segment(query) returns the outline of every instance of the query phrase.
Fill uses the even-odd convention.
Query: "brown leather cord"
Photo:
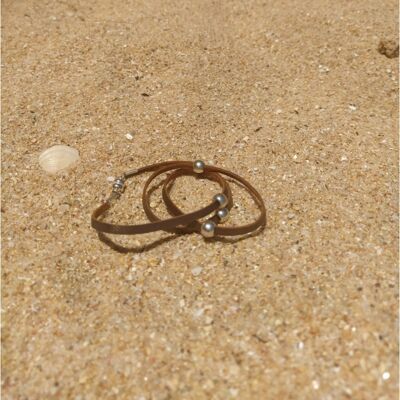
[[[203,173],[193,173],[194,163],[189,161],[167,161],[128,171],[115,182],[113,191],[110,197],[91,214],[91,226],[100,232],[126,235],[147,233],[159,230],[178,233],[199,232],[202,226],[198,220],[213,213],[221,208],[220,202],[216,198],[204,208],[185,214],[173,203],[169,196],[170,189],[174,180],[183,175],[196,175],[201,178],[214,180],[219,183],[228,201],[226,208],[230,209],[233,203],[231,190],[229,184],[221,175],[226,175],[238,181],[248,190],[261,212],[257,220],[252,223],[238,227],[218,227],[219,219],[215,214],[208,219],[215,223],[215,235],[224,235],[228,236],[241,235],[251,232],[266,224],[266,213],[264,204],[260,195],[252,185],[238,175],[224,169],[212,166],[204,166]],[[125,180],[129,178],[143,173],[154,171],[144,185],[142,197],[142,201],[145,212],[151,223],[132,225],[123,225],[107,223],[99,219],[111,206],[114,200],[118,199],[123,191]],[[151,211],[148,190],[150,185],[158,176],[172,170],[176,170],[168,176],[164,183],[163,192],[163,198],[169,211],[174,217],[161,220]]]
[[[229,211],[233,206],[232,193],[228,183],[220,174],[213,172],[205,172],[201,174],[194,173],[192,170],[181,169],[172,173],[165,179],[163,187],[174,181],[181,176],[195,176],[200,179],[207,179],[215,181],[220,185],[223,190],[222,192],[227,197],[228,201],[226,207]],[[146,183],[146,186],[144,187],[142,201],[144,210],[149,220],[153,222],[157,222],[161,220],[152,212],[150,205],[150,197],[147,193],[147,189],[151,183],[159,174],[155,173]],[[178,227],[167,231],[177,233],[185,233],[200,232],[202,224],[197,219],[190,224],[184,227]],[[217,215],[214,215],[209,219],[217,224],[220,222]],[[175,212],[175,216],[184,214],[180,209],[178,213]],[[169,212],[168,204],[166,203]]]
[[[238,175],[224,169],[212,166],[206,166],[205,174],[214,172],[220,174],[226,175],[236,180],[242,184],[250,194],[260,210],[260,215],[254,222],[237,227],[225,226],[215,226],[214,235],[227,236],[243,235],[252,232],[266,224],[266,212],[264,203],[261,196],[255,188],[247,181]],[[173,182],[178,176],[171,175],[164,183],[162,192],[164,203],[171,214],[177,216],[184,214],[173,202],[170,197],[170,192]],[[149,199],[144,189],[143,196],[143,206],[149,219],[153,221],[160,221],[151,210],[149,206]],[[200,232],[201,224],[197,223],[196,225],[192,225],[195,232]]]
[[[111,207],[112,201],[119,197],[120,193],[114,191],[109,199],[101,205],[92,213],[91,220],[92,227],[99,231],[106,233],[130,235],[133,234],[141,234],[148,233],[160,230],[171,231],[176,227],[189,225],[191,223],[212,213],[220,208],[220,204],[217,200],[213,200],[210,204],[200,210],[166,219],[148,223],[133,225],[121,225],[108,223],[97,219]],[[188,170],[193,170],[193,163],[181,161],[153,164],[136,170],[129,171],[123,175],[125,179],[145,172],[155,171],[148,179],[144,187],[144,193],[147,192],[148,185],[161,173],[180,168]],[[223,179],[221,182],[225,182]]]

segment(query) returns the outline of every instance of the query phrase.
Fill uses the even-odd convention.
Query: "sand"
[[[398,391],[398,193],[398,110],[397,5],[394,0],[374,1],[179,1],[175,0],[56,1],[4,0],[3,4],[2,111],[2,394],[4,399],[140,399],[396,399]],[[262,233],[242,240],[206,242],[197,234],[174,237],[166,233],[110,238],[129,251],[102,242],[90,225],[90,214],[111,191],[109,179],[127,170],[158,161],[198,159],[238,172],[260,190],[267,206],[268,226]],[[57,143],[78,148],[81,159],[77,166],[56,176],[46,174],[37,164],[40,152]],[[199,208],[218,190],[216,184],[187,177],[176,182],[173,198],[186,210]],[[140,202],[142,177],[129,181],[126,193],[107,219],[127,223],[146,221]],[[234,187],[235,205],[230,222],[241,223],[254,218],[256,210],[242,189]],[[152,200],[160,215],[165,215],[156,189]]]

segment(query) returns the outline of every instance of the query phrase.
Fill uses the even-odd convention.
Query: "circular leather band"
[[[102,221],[97,219],[110,208],[113,200],[120,196],[113,193],[108,200],[101,205],[92,213],[91,220],[91,224],[93,228],[104,233],[121,234],[127,235],[148,233],[160,230],[169,231],[174,231],[174,228],[185,226],[216,211],[220,207],[220,203],[216,200],[205,207],[193,212],[154,222],[134,225],[126,225],[114,224]],[[155,171],[148,179],[145,185],[143,193],[147,193],[147,189],[150,184],[156,177],[165,172],[179,168],[188,170],[189,171],[193,169],[193,163],[184,161],[178,161],[174,162],[165,162],[151,165],[135,170],[130,171],[124,174],[124,178],[128,178],[146,172]],[[222,187],[231,197],[229,186]],[[226,180],[221,180],[221,184],[226,185]]]
[[[250,194],[260,210],[260,215],[254,222],[237,227],[229,226],[216,226],[214,233],[221,236],[230,236],[243,235],[252,232],[266,224],[266,212],[264,203],[261,196],[255,188],[247,181],[238,175],[224,169],[212,166],[206,166],[204,173],[214,173],[226,175],[234,179],[242,184]],[[170,175],[164,183],[162,191],[163,199],[170,213],[176,216],[182,215],[183,213],[173,202],[170,197],[170,192],[173,182],[180,175]],[[151,210],[149,204],[149,198],[146,192],[146,188],[144,188],[143,195],[143,206],[148,217],[152,221],[161,221]],[[191,226],[187,231],[194,232],[200,232],[201,225],[198,221],[197,224]],[[213,221],[217,223],[218,219],[217,217]]]
[[[220,208],[220,202],[215,199],[207,206],[195,211],[185,214],[173,203],[169,195],[173,182],[181,175],[196,175],[200,178],[213,180],[219,183],[228,201],[226,208],[230,209],[233,203],[231,190],[229,184],[221,175],[225,175],[232,178],[242,184],[250,194],[260,210],[260,216],[252,223],[237,227],[215,226],[215,235],[232,236],[245,234],[253,231],[266,224],[266,212],[264,203],[258,191],[248,182],[237,174],[214,166],[205,166],[203,173],[193,173],[193,162],[187,161],[168,161],[150,165],[124,173],[119,182],[121,186],[114,189],[110,197],[91,214],[91,226],[100,232],[126,235],[147,233],[160,230],[177,233],[200,232],[201,224],[198,220],[212,214]],[[153,172],[144,185],[142,197],[142,201],[145,212],[151,223],[131,225],[112,224],[99,219],[111,206],[114,200],[120,197],[123,190],[123,185],[126,179],[146,172]],[[159,219],[151,210],[148,190],[151,184],[158,176],[172,170],[176,170],[165,180],[163,188],[163,198],[168,210],[174,217],[163,220]],[[218,224],[219,218],[215,215],[209,219]]]
[[[230,210],[233,204],[231,189],[227,181],[218,173],[205,171],[204,173],[200,174],[194,173],[192,170],[180,169],[171,174],[165,179],[163,187],[172,182],[180,176],[195,176],[200,179],[208,179],[213,180],[220,184],[223,191],[228,200],[227,209]],[[148,180],[143,190],[142,202],[144,210],[149,220],[153,222],[158,222],[162,220],[156,216],[151,209],[150,204],[150,197],[147,191],[148,188],[156,177],[163,173],[163,170],[159,171],[156,171]],[[197,219],[190,224],[184,227],[179,227],[169,230],[169,232],[180,233],[185,233],[200,232],[201,224]],[[215,214],[209,219],[217,224],[219,223],[219,219]],[[175,212],[175,216],[185,214],[179,210],[179,212]],[[169,211],[168,204],[166,204]]]

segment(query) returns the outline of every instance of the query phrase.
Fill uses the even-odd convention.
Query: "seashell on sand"
[[[71,167],[80,159],[78,150],[68,146],[64,145],[55,145],[45,150],[40,154],[39,159],[39,163],[42,169],[49,173],[54,174],[60,171],[66,170]]]

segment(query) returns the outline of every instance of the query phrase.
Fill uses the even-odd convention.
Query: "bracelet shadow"
[[[189,235],[194,233],[192,232],[185,232],[178,234],[173,234],[170,236],[156,240],[150,243],[145,244],[141,246],[136,246],[128,247],[117,243],[103,233],[98,231],[98,236],[100,241],[101,241],[112,249],[118,252],[123,254],[132,253],[143,253],[151,250],[161,245],[169,242],[176,239],[182,235]],[[259,235],[265,230],[266,226],[264,226],[255,231],[237,238],[218,237],[208,238],[202,238],[208,243],[219,242],[229,244],[234,244],[250,238],[255,237]]]
[[[112,249],[120,253],[141,253],[149,251],[163,244],[171,241],[177,238],[180,235],[174,234],[174,235],[159,239],[150,243],[145,244],[141,246],[136,246],[128,247],[117,243],[103,233],[98,231],[98,236],[100,241],[101,241]]]
[[[129,247],[121,245],[117,243],[103,233],[98,231],[98,236],[100,241],[101,241],[112,249],[118,252],[123,254],[130,253],[143,253],[151,250],[161,245],[169,242],[183,235],[189,235],[193,233],[186,233],[174,234],[171,236],[159,239],[150,243],[139,246],[135,246]],[[233,238],[231,239],[224,237],[204,238],[205,241],[209,243],[217,242],[229,244],[234,244],[250,238],[255,237],[262,233],[266,227],[263,227],[256,231],[242,236],[238,238]]]
[[[229,244],[234,244],[250,238],[255,237],[259,235],[266,229],[266,225],[265,225],[261,227],[260,227],[256,230],[250,233],[246,234],[236,238],[222,237],[217,236],[212,238],[205,238],[206,242],[219,242]]]

